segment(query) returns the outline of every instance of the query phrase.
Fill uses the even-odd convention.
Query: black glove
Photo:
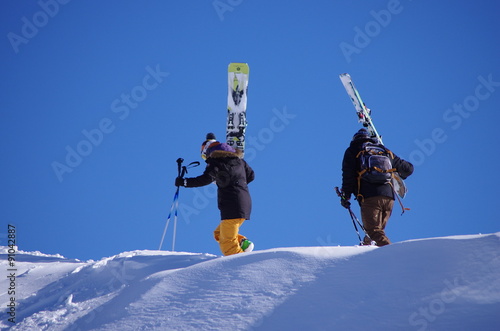
[[[184,178],[180,177],[177,177],[175,180],[175,186],[179,187],[180,186],[184,186]]]
[[[351,205],[350,201],[344,198],[343,199],[342,197],[340,202],[343,207],[347,209],[349,209]]]
[[[349,209],[351,205],[350,201],[349,201],[351,194],[346,194],[346,193],[342,191],[340,194],[341,200],[340,202],[343,207],[347,209]]]

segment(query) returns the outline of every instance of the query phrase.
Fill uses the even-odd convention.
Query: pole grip
[[[177,162],[178,170],[178,177],[182,177],[181,174],[182,162],[183,164],[184,160],[183,158],[179,158],[175,161]]]

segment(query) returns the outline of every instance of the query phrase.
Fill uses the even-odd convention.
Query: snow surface
[[[10,280],[3,275],[0,280],[1,327],[15,330],[500,330],[500,232],[495,234],[448,237],[407,241],[384,247],[314,247],[280,248],[222,257],[207,254],[157,251],[131,251],[97,261],[70,260],[58,255],[19,251],[16,255],[16,324],[10,323],[6,307],[11,297],[7,292]],[[7,248],[0,249],[2,272],[8,275]]]

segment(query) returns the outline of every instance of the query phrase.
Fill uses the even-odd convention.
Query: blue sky
[[[59,253],[69,258],[96,259],[129,250],[158,248],[175,190],[176,158],[200,162],[199,148],[207,131],[223,138],[225,130],[227,65],[231,62],[247,62],[250,67],[247,140],[247,160],[256,172],[256,180],[250,186],[254,207],[251,219],[240,229],[261,249],[296,246],[355,245],[358,240],[347,212],[340,206],[333,188],[341,183],[341,157],[358,125],[353,107],[337,75],[349,72],[368,107],[388,149],[415,164],[415,174],[407,180],[409,192],[403,203],[412,210],[401,216],[396,206],[386,232],[392,241],[461,234],[490,233],[500,231],[496,192],[499,181],[494,168],[500,160],[494,144],[498,134],[495,122],[500,96],[499,4],[495,1],[302,1],[227,0],[185,1],[82,1],[44,0],[28,2],[12,1],[1,2],[1,86],[0,113],[1,183],[1,244],[6,245],[7,224],[15,224],[19,248],[23,250]],[[175,250],[221,254],[211,234],[219,221],[214,186],[197,189],[181,189]],[[163,247],[172,248],[172,223]],[[188,176],[200,175],[204,167],[190,169]]]

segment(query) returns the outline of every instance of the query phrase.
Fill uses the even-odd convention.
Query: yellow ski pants
[[[214,238],[219,244],[221,252],[226,256],[244,252],[242,251],[240,244],[241,240],[246,239],[246,237],[238,233],[240,227],[246,219],[239,218],[241,219],[228,219],[222,220],[218,227],[214,231]]]

